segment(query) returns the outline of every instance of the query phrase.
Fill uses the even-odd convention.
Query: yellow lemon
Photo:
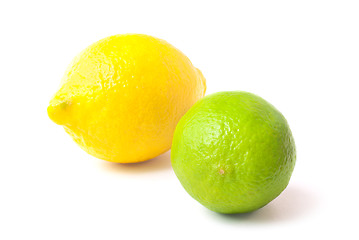
[[[60,88],[51,101],[47,110],[50,118],[56,123],[63,126],[67,133],[71,135],[75,142],[87,152],[94,156],[108,161],[126,163],[145,161],[155,157],[170,149],[175,128],[181,117],[189,110],[192,105],[204,96],[206,88],[205,79],[200,71],[194,67],[188,58],[180,51],[165,41],[154,37],[140,34],[125,34],[107,37],[91,45],[80,53],[69,66],[62,79]]]

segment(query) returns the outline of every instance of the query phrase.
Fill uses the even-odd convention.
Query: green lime
[[[295,165],[296,155],[294,140],[287,122],[281,113],[269,103],[263,99],[251,93],[238,91],[214,93],[200,100],[181,118],[175,130],[171,154],[172,165],[176,175],[185,189],[193,198],[212,211],[231,214],[249,212],[263,207],[275,198],[285,189],[288,184]]]

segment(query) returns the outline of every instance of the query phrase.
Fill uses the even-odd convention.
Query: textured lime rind
[[[197,102],[181,119],[176,128],[173,141],[171,155],[173,169],[184,188],[192,197],[211,210],[222,213],[240,213],[253,211],[266,205],[280,194],[287,186],[295,165],[296,153],[293,137],[287,122],[281,113],[265,100],[251,93],[236,91],[230,92],[221,92],[210,95]]]

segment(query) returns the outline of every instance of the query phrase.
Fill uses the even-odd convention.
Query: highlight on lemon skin
[[[151,36],[140,34],[124,34],[107,37],[91,45],[76,56],[67,69],[62,79],[60,88],[51,101],[47,110],[50,119],[59,125],[63,125],[66,131],[82,149],[99,158],[114,162],[127,163],[144,161],[154,158],[170,149],[174,130],[179,120],[191,107],[195,103],[205,95],[206,87],[206,81],[202,74],[183,53],[165,41]]]

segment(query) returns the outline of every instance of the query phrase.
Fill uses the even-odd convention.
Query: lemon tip
[[[52,103],[50,102],[49,106],[47,108],[47,112],[50,119],[54,122],[59,125],[63,125],[65,122],[67,117],[66,116],[66,111],[69,105],[70,104],[66,102]]]

